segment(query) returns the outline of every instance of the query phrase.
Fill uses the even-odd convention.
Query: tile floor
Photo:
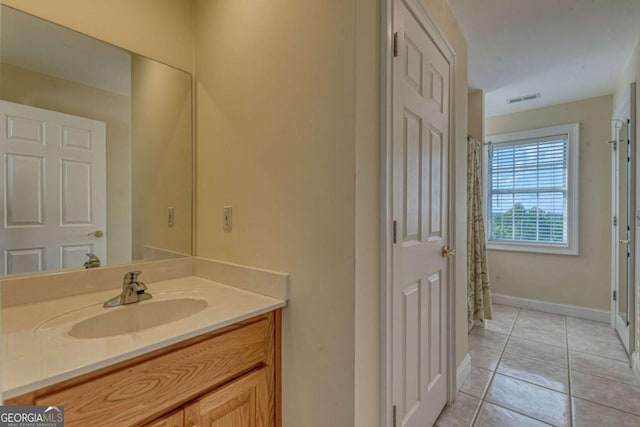
[[[475,426],[479,427],[558,426],[587,427],[640,427],[640,384],[629,367],[626,354],[614,330],[606,324],[559,315],[499,305],[494,305],[494,319],[484,328],[475,327],[468,336],[472,368],[470,376],[458,392],[456,402],[444,410],[435,425],[439,427]]]

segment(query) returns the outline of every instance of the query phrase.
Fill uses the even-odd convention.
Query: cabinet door
[[[269,406],[266,369],[261,369],[248,374],[233,382],[204,396],[194,403],[185,407],[185,427],[205,426],[210,427],[272,427],[274,418]]]
[[[184,427],[184,410],[179,410],[175,412],[155,421],[149,424],[145,425],[145,427]]]

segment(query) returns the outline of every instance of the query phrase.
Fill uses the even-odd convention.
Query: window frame
[[[580,122],[568,124],[515,132],[491,135],[486,138],[487,142],[483,147],[483,210],[488,250],[495,250],[579,256],[578,244],[579,224],[579,144]],[[562,134],[567,135],[567,162],[568,166],[567,177],[567,244],[561,244],[546,242],[502,241],[490,240],[490,220],[489,216],[490,210],[488,165],[489,167],[489,148],[501,145],[522,145],[533,139],[539,139]]]

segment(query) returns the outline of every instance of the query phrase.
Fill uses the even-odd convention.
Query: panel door
[[[185,422],[187,426],[228,427],[272,427],[274,423],[274,416],[269,409],[268,400],[267,375],[266,369],[260,369],[244,376],[230,384],[208,394],[194,403],[185,407]]]
[[[396,5],[396,30],[398,34],[398,56],[394,58],[393,71],[394,96],[393,105],[393,218],[396,222],[396,242],[393,248],[393,396],[398,426],[432,426],[447,401],[447,312],[448,260],[442,256],[443,248],[447,245],[449,121],[449,63],[410,10],[400,0]]]
[[[102,122],[0,100],[0,216],[0,253],[2,257],[0,275],[83,267],[88,252],[93,252],[106,263],[106,127]],[[99,229],[102,233],[92,234]]]

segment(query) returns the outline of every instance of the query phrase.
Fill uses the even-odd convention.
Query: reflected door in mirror
[[[2,193],[3,220],[0,229],[0,249],[3,259],[0,271],[2,275],[82,267],[88,253],[93,253],[106,262],[106,234],[97,237],[96,230],[106,231],[106,186],[105,123],[93,120],[0,100],[0,154],[4,160],[0,168],[0,186]]]

